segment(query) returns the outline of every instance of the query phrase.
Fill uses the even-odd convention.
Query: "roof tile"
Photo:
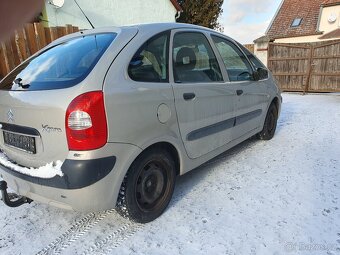
[[[316,35],[321,33],[317,31],[318,19],[321,5],[324,0],[284,0],[281,7],[272,23],[272,24],[267,33],[270,39],[293,37],[301,36]],[[296,18],[302,18],[301,25],[297,27],[291,27],[292,22]]]
[[[332,5],[340,4],[340,0],[326,0],[322,2],[322,4],[323,6]]]

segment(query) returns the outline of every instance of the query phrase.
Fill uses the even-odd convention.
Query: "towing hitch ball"
[[[19,199],[13,200],[12,200],[7,192],[7,183],[4,181],[0,181],[0,188],[2,196],[2,199],[5,204],[10,207],[18,207],[26,203],[30,203],[29,204],[34,200],[32,200],[26,197],[22,196],[19,197]]]

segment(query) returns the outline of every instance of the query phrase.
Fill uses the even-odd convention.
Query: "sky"
[[[280,4],[282,0],[224,0],[223,9],[223,13],[220,19],[220,23],[224,29],[224,33],[229,36],[243,44],[249,43],[253,43],[254,40],[264,35],[266,30],[268,27]]]

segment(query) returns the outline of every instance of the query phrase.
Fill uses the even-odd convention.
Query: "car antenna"
[[[78,7],[81,11],[82,13],[85,17],[93,29],[96,28],[94,26],[87,16],[79,5],[76,0],[74,0],[74,1]]]

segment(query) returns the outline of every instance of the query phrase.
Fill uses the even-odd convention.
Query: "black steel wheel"
[[[131,166],[123,182],[117,204],[118,210],[123,216],[127,217],[136,222],[141,223],[147,223],[157,218],[163,213],[171,199],[174,190],[176,174],[174,161],[168,152],[160,148],[144,151],[141,156],[139,156]]]
[[[278,113],[277,107],[276,107],[274,103],[272,103],[269,108],[267,113],[263,129],[260,133],[257,134],[257,137],[262,140],[268,140],[272,139],[275,133],[277,125]]]

